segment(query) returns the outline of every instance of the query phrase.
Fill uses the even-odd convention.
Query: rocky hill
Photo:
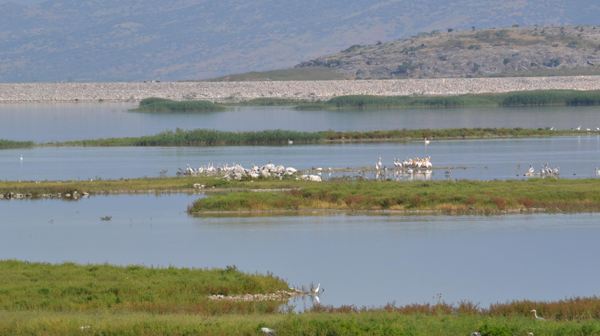
[[[168,0],[0,0],[0,82],[67,81],[126,81],[151,79],[168,80],[203,79],[234,73],[291,67],[305,60],[336,52],[355,44],[370,44],[410,36],[422,31],[494,27],[506,27],[514,24],[531,25],[597,24],[600,11],[598,0],[425,0],[307,0],[303,1],[281,0]],[[271,74],[284,79],[293,77],[298,71]]]
[[[420,34],[410,38],[368,45],[354,45],[339,53],[314,59],[297,65],[296,69],[323,68],[334,71],[348,78],[364,79],[414,78],[520,76],[600,74],[600,26],[567,26],[565,27],[539,27],[495,29],[457,31],[449,30],[442,32],[437,31]]]

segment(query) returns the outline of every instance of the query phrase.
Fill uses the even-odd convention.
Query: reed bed
[[[451,108],[474,107],[523,107],[532,106],[536,107],[545,106],[595,106],[600,105],[600,91],[556,90],[539,90],[535,91],[523,91],[493,94],[472,94],[449,96],[388,96],[354,95],[336,97],[326,101],[312,102],[297,105],[297,109],[307,110],[316,109],[387,109],[420,108]]]
[[[202,100],[194,100],[178,101],[160,98],[152,97],[151,98],[147,98],[140,101],[138,108],[130,110],[136,112],[172,113],[177,112],[214,112],[226,110],[225,106],[208,101]]]
[[[207,129],[166,131],[155,135],[138,137],[114,138],[73,141],[45,144],[59,146],[223,146],[262,145],[319,144],[353,142],[404,142],[426,138],[438,140],[451,139],[519,138],[526,137],[543,137],[577,135],[585,134],[586,131],[539,129],[509,128],[457,128],[455,129],[436,129],[357,131],[328,131],[306,132],[283,130],[274,130],[239,132],[220,131]]]

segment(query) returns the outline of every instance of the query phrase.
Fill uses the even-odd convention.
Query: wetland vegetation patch
[[[543,128],[532,129],[516,128],[455,128],[453,129],[415,129],[362,131],[322,131],[310,132],[283,130],[274,130],[235,132],[211,130],[207,129],[165,131],[155,135],[136,137],[132,137],[80,140],[47,144],[59,146],[231,146],[254,145],[320,144],[352,142],[399,142],[415,140],[421,140],[425,138],[438,140],[449,139],[476,139],[499,138],[544,137],[587,134],[587,131],[565,130],[558,130]]]
[[[178,101],[167,99],[152,97],[140,101],[138,108],[130,110],[136,112],[174,113],[179,112],[212,112],[223,111],[227,108],[223,105],[204,100],[192,100]]]
[[[456,108],[479,107],[531,107],[554,106],[595,106],[600,105],[600,91],[556,90],[535,90],[488,94],[472,94],[437,96],[386,96],[358,95],[340,96],[324,101],[311,102],[297,105],[296,108],[301,110],[326,109],[389,109],[424,108]]]
[[[519,212],[600,212],[600,179],[533,179],[529,180],[485,181],[443,181],[409,182],[350,180],[335,180],[322,183],[306,183],[295,189],[279,192],[253,193],[247,190],[216,194],[196,201],[188,208],[189,214],[202,215],[225,213],[244,213],[250,215],[263,212],[291,211],[310,212],[315,210],[353,212],[370,211],[380,212],[462,214],[499,214]]]
[[[34,142],[30,141],[16,141],[0,139],[0,149],[6,149],[27,148],[32,147],[34,146]]]

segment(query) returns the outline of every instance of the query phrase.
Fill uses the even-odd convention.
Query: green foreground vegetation
[[[56,265],[15,261],[0,261],[0,311],[34,311],[71,312],[95,311],[164,313],[185,312],[211,315],[227,313],[237,313],[272,312],[277,310],[278,304],[259,302],[232,302],[212,301],[207,298],[211,295],[265,294],[288,289],[288,285],[282,280],[270,275],[252,275],[242,273],[232,266],[225,269],[207,269],[149,268],[138,266],[121,267],[106,265],[94,265],[84,266],[73,264]]]
[[[306,132],[282,130],[249,131],[245,132],[232,132],[202,129],[194,130],[182,130],[168,131],[149,136],[117,138],[82,140],[45,144],[60,146],[219,146],[262,145],[286,145],[291,141],[295,144],[323,144],[353,142],[403,142],[417,140],[421,140],[425,138],[438,140],[459,139],[521,138],[526,137],[544,137],[578,135],[587,134],[586,131],[512,128],[461,128],[457,129],[432,129],[369,131],[328,131]]]
[[[29,313],[0,313],[0,334],[15,336],[43,335],[48,336],[77,336],[81,335],[124,336],[141,335],[145,336],[224,335],[264,335],[259,328],[266,326],[276,331],[277,335],[353,336],[360,335],[385,336],[394,335],[429,336],[469,336],[474,331],[479,330],[482,336],[527,336],[530,331],[536,336],[585,336],[600,335],[600,321],[591,319],[567,321],[535,321],[528,317],[500,317],[460,314],[402,314],[384,311],[364,311],[366,312],[283,314],[253,315],[230,315],[208,318],[185,314],[122,314],[49,313],[45,312]]]
[[[30,141],[15,141],[0,139],[0,149],[7,149],[26,148],[33,147],[34,143]]]
[[[360,109],[423,108],[449,108],[472,107],[531,107],[554,106],[595,106],[600,105],[600,91],[552,90],[542,90],[538,91],[524,91],[493,94],[473,94],[450,96],[380,96],[358,95],[336,97],[326,101],[302,104],[295,108],[308,110],[313,109]]]
[[[307,312],[300,314],[278,309],[282,302],[245,302],[209,301],[206,296],[210,294],[266,293],[288,288],[284,282],[272,276],[242,274],[233,267],[219,270],[181,269],[171,267],[162,269],[137,266],[118,267],[107,265],[78,265],[69,263],[57,265],[11,261],[0,261],[0,335],[28,336],[33,335],[61,336],[82,335],[245,335],[261,335],[260,327],[270,327],[279,335],[411,335],[415,336],[436,335],[468,335],[475,330],[486,336],[499,336],[526,335],[529,331],[537,335],[600,335],[600,298],[577,298],[551,302],[518,301],[482,308],[466,302],[453,305],[443,303],[400,306],[388,305],[374,310],[349,306],[338,307],[318,306]],[[547,319],[543,321],[535,320],[529,312],[534,308]]]
[[[222,111],[226,109],[225,106],[208,101],[202,100],[197,100],[177,101],[166,99],[151,97],[152,98],[147,98],[140,101],[138,108],[131,110],[137,112],[211,112]]]

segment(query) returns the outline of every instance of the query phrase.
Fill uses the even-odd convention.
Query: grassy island
[[[97,139],[70,141],[59,143],[51,143],[46,145],[69,146],[231,146],[254,145],[288,145],[291,140],[293,144],[323,144],[357,142],[403,142],[421,140],[425,138],[438,140],[459,139],[479,139],[541,137],[563,136],[587,134],[587,131],[564,130],[509,128],[459,128],[455,129],[436,129],[357,131],[327,131],[307,132],[283,130],[275,130],[236,132],[221,131],[204,129],[167,131],[155,135],[136,137]]]
[[[531,180],[496,181],[444,181],[412,182],[337,180],[321,183],[304,183],[291,190],[279,192],[263,192],[257,193],[246,190],[215,194],[197,201],[188,209],[190,214],[205,215],[230,213],[249,214],[297,212],[310,213],[319,213],[331,211],[354,212],[376,212],[462,214],[499,214],[521,212],[600,212],[600,179],[533,179]]]
[[[265,327],[274,329],[278,335],[411,335],[415,336],[438,335],[442,336],[469,335],[475,330],[485,336],[534,335],[600,335],[600,299],[595,297],[569,299],[553,302],[517,301],[482,308],[467,302],[452,305],[442,302],[435,304],[416,304],[404,306],[387,305],[380,308],[339,307],[317,306],[307,312],[300,314],[278,311],[281,302],[240,302],[209,300],[206,295],[218,293],[229,295],[241,293],[268,293],[287,288],[287,284],[273,276],[242,274],[233,267],[215,270],[166,268],[149,268],[140,266],[78,265],[69,263],[57,265],[0,260],[0,334],[16,336],[44,335],[49,336],[99,335],[156,336],[179,335],[262,335],[260,328]],[[529,311],[536,308],[546,321],[536,321]]]
[[[202,100],[198,100],[176,101],[167,99],[151,97],[152,98],[147,98],[140,101],[138,108],[131,110],[137,112],[213,112],[225,110],[225,106],[208,101]]]
[[[325,101],[300,104],[295,107],[298,109],[308,110],[315,109],[392,109],[415,108],[451,108],[474,107],[531,107],[554,106],[595,106],[600,105],[600,91],[554,90],[541,90],[537,91],[523,91],[493,94],[472,94],[449,96],[380,96],[362,95],[340,96]]]

